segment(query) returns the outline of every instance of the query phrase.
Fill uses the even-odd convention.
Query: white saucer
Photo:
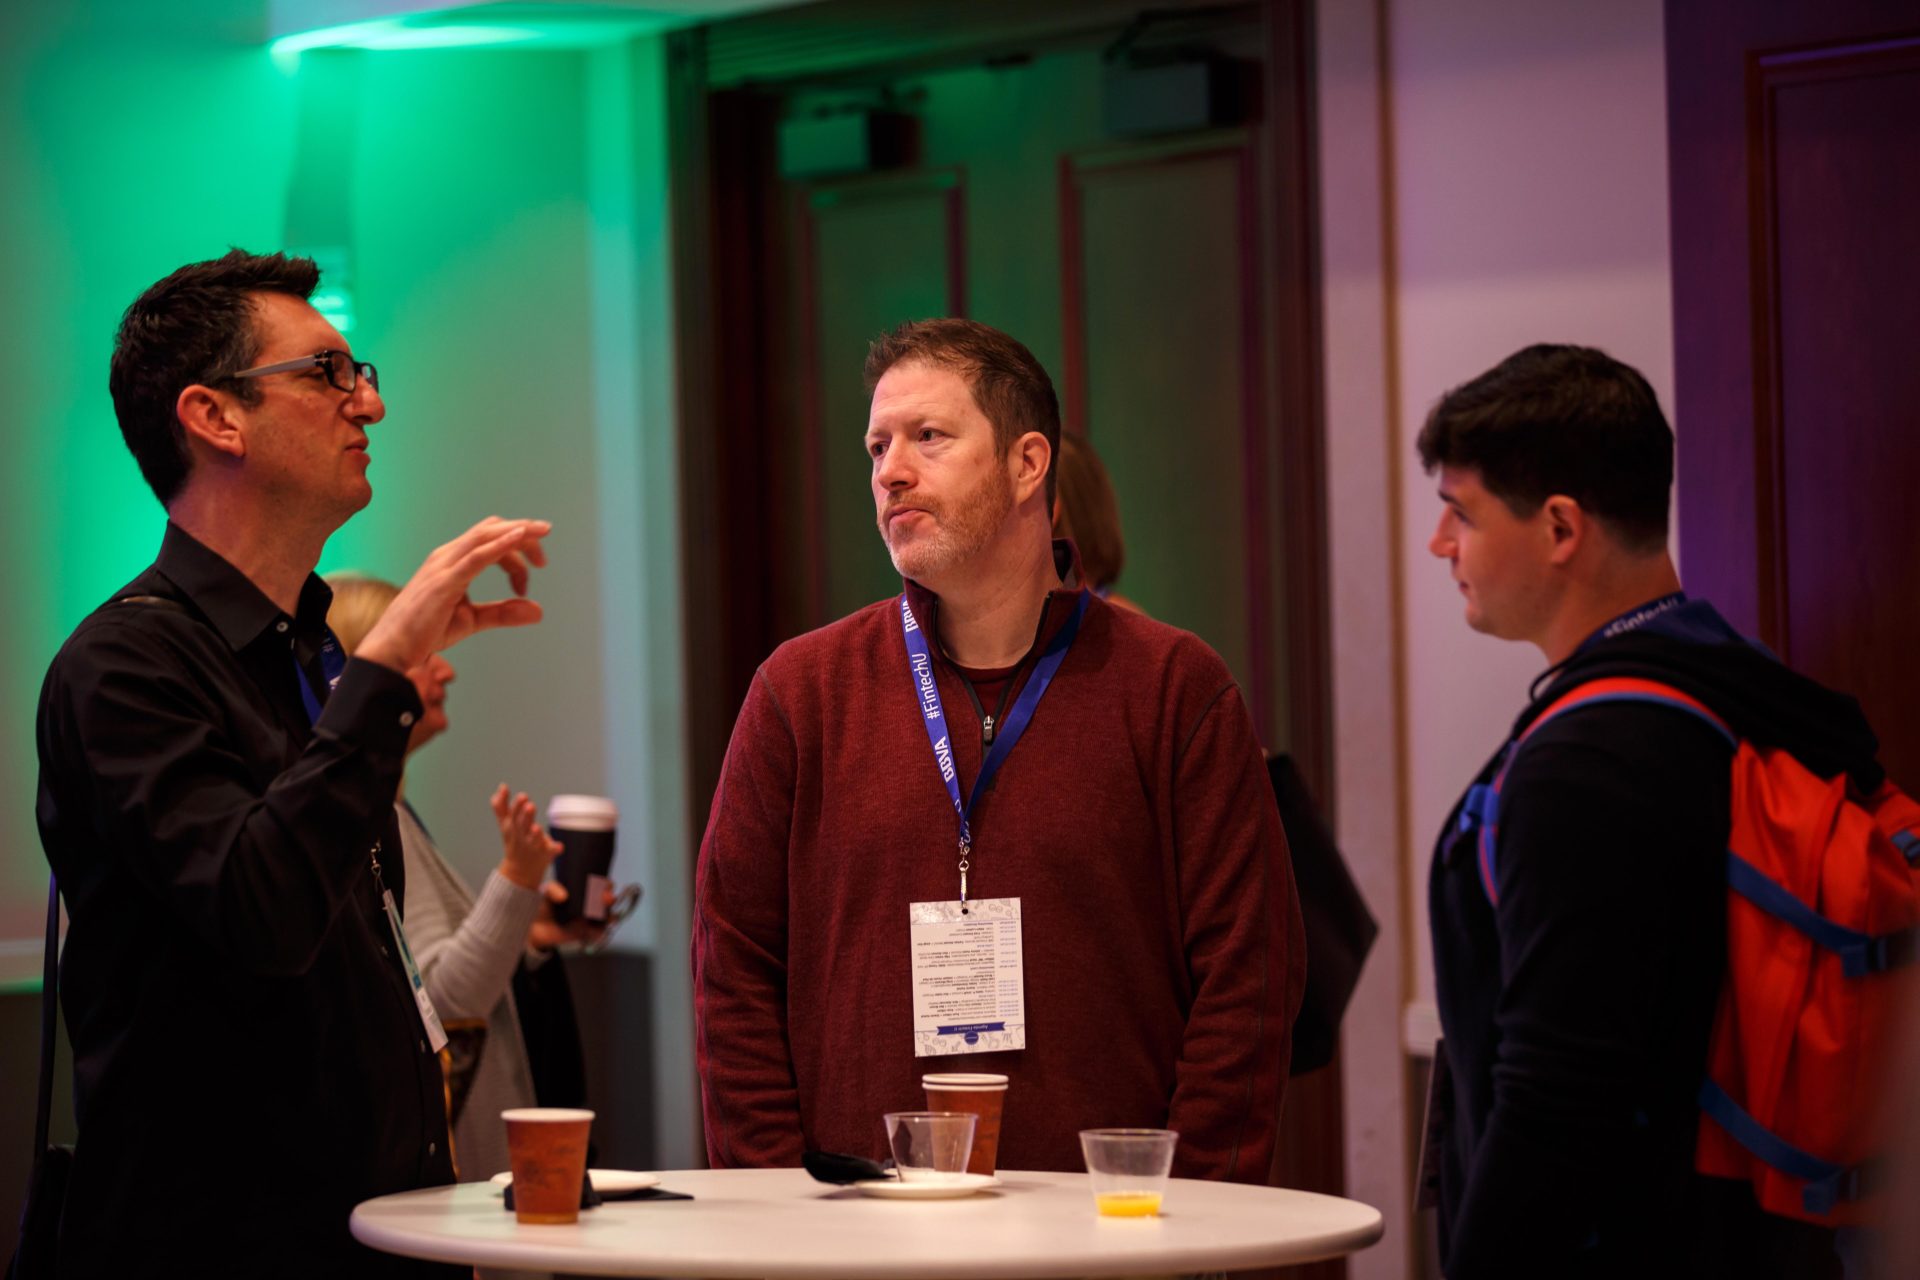
[[[958,1173],[934,1175],[910,1180],[886,1179],[863,1180],[852,1184],[860,1193],[878,1198],[916,1200],[961,1198],[998,1185],[998,1179],[992,1175]]]
[[[619,1194],[658,1186],[660,1179],[655,1173],[595,1168],[588,1170],[588,1177],[596,1192],[607,1194]],[[490,1179],[492,1184],[503,1187],[512,1184],[512,1172],[500,1172]]]

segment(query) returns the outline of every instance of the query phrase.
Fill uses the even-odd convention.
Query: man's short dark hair
[[[1003,457],[1019,437],[1033,430],[1042,433],[1050,446],[1050,458],[1045,493],[1050,506],[1055,492],[1055,466],[1060,451],[1060,420],[1057,396],[1046,372],[1025,345],[1001,331],[969,319],[941,318],[907,322],[871,342],[864,368],[865,385],[870,394],[884,374],[897,363],[924,362],[956,372],[967,383],[976,406],[993,425],[997,452]]]
[[[1441,466],[1475,470],[1482,484],[1520,517],[1531,517],[1551,495],[1564,494],[1611,527],[1624,546],[1644,553],[1665,546],[1673,471],[1673,434],[1651,387],[1638,371],[1591,347],[1537,344],[1515,353],[1489,371],[1445,394],[1431,412],[1416,441],[1422,464],[1429,474]]]
[[[260,349],[252,294],[272,292],[307,300],[318,283],[319,271],[311,259],[280,254],[256,255],[234,248],[219,259],[185,265],[147,289],[126,311],[118,328],[110,364],[109,386],[121,432],[143,475],[163,506],[170,504],[186,480],[190,461],[175,405],[181,392],[193,383],[219,384],[254,363]],[[248,380],[233,380],[230,389],[245,404],[257,403],[262,392]]]

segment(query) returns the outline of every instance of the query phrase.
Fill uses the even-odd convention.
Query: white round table
[[[692,1201],[610,1202],[563,1226],[520,1225],[503,1206],[500,1188],[479,1182],[397,1194],[364,1201],[351,1215],[355,1238],[375,1249],[436,1261],[584,1274],[787,1280],[870,1280],[908,1276],[929,1280],[991,1280],[1002,1277],[1091,1277],[1243,1270],[1340,1256],[1375,1243],[1384,1229],[1380,1212],[1359,1202],[1306,1192],[1186,1179],[1171,1180],[1160,1217],[1140,1220],[1098,1217],[1085,1174],[1001,1171],[999,1187],[962,1199],[931,1201],[882,1200],[816,1182],[799,1169],[663,1171],[661,1188],[691,1194]]]

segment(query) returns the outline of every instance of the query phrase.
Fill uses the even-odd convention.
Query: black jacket
[[[1501,791],[1496,868],[1499,908],[1490,905],[1457,806],[1440,836],[1429,885],[1437,990],[1451,1080],[1439,1165],[1443,1270],[1453,1280],[1492,1276],[1837,1277],[1831,1233],[1760,1213],[1743,1183],[1701,1177],[1691,1171],[1700,1083],[1724,968],[1730,748],[1714,730],[1680,710],[1638,703],[1593,704],[1545,724],[1520,750]],[[1875,741],[1855,702],[1796,674],[1734,634],[1705,603],[1694,602],[1642,629],[1589,644],[1542,682],[1512,731],[1515,737],[1564,692],[1598,677],[1631,675],[1661,680],[1704,701],[1744,739],[1785,748],[1825,777],[1844,771],[1868,790],[1880,781]],[[1475,781],[1489,782],[1502,760],[1497,754]]]

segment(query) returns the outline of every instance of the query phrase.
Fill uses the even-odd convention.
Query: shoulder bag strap
[[[37,1106],[34,1135],[33,1159],[37,1163],[49,1145],[54,1061],[57,1030],[57,1002],[60,902],[56,876],[50,875],[42,990],[41,1031]],[[186,612],[186,608],[174,600],[150,595],[134,595],[117,598],[115,604],[156,605],[177,612]]]
[[[33,1152],[36,1163],[49,1145],[51,1100],[57,1021],[58,944],[60,912],[57,878],[50,876],[42,993],[41,1030],[37,1109]]]

